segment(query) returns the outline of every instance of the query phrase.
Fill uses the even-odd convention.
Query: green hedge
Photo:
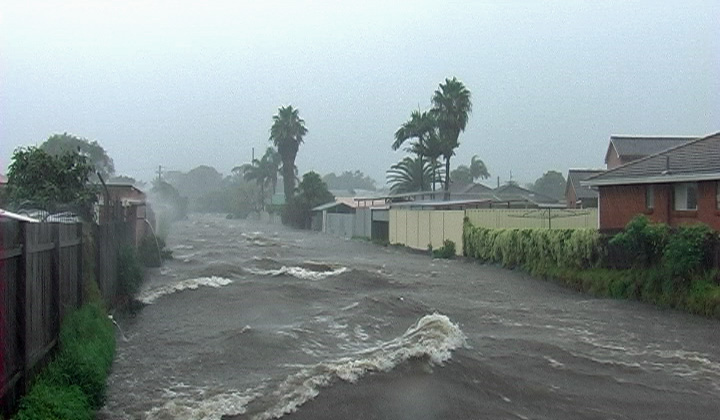
[[[582,269],[599,266],[605,253],[604,248],[601,243],[601,237],[596,230],[586,229],[562,229],[558,230],[540,229],[491,229],[473,226],[467,219],[464,224],[463,237],[464,254],[485,262],[499,263],[506,267],[514,267],[519,266],[532,271],[553,267]]]
[[[718,237],[707,226],[696,224],[673,229],[637,218],[633,220],[625,231],[609,241],[593,230],[490,229],[477,227],[466,221],[464,226],[463,241],[465,255],[485,262],[501,264],[506,267],[521,267],[534,275],[554,280],[580,291],[608,297],[634,299],[684,310],[693,313],[720,319],[720,271],[708,269],[708,251],[714,247]],[[605,260],[609,246],[620,247],[618,251],[637,256],[634,268],[620,270],[605,268],[609,263]]]
[[[63,323],[60,334],[59,350],[56,356],[37,378],[28,394],[21,399],[19,412],[15,418],[19,420],[42,419],[93,419],[95,409],[99,409],[104,403],[106,388],[106,379],[113,360],[115,348],[115,337],[112,323],[108,318],[103,308],[94,304],[88,304],[69,315]]]

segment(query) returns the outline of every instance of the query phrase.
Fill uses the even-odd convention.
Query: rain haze
[[[452,164],[468,163],[473,154],[483,159],[493,177],[529,182],[551,169],[566,173],[569,167],[601,167],[609,134],[702,135],[717,131],[720,118],[720,4],[712,1],[550,2],[286,2],[68,2],[4,1],[0,7],[0,169],[4,173],[15,147],[40,144],[52,134],[66,132],[100,142],[114,160],[117,173],[149,181],[160,164],[169,169],[186,171],[200,165],[211,165],[224,174],[267,148],[272,117],[282,104],[297,107],[309,130],[296,161],[300,174],[312,170],[321,174],[359,169],[383,184],[386,170],[405,154],[390,148],[395,130],[417,109],[428,109],[433,91],[448,77],[456,76],[472,93],[473,111]]]

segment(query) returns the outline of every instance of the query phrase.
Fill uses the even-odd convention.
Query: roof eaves
[[[707,181],[720,180],[720,172],[716,173],[707,173],[699,174],[695,173],[685,174],[678,174],[658,175],[642,177],[635,177],[600,179],[592,181],[590,180],[582,181],[581,185],[592,187],[597,186],[627,185],[640,184],[678,183],[683,182],[690,182]]]

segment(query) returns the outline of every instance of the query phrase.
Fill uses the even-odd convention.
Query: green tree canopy
[[[348,191],[357,189],[372,190],[376,190],[376,182],[371,178],[360,171],[357,170],[353,172],[349,171],[345,171],[338,176],[334,173],[330,173],[322,177],[322,179],[330,189],[343,190],[348,190]]]
[[[66,133],[61,134],[55,134],[51,136],[44,142],[39,147],[52,156],[60,156],[67,153],[78,153],[87,157],[89,162],[94,166],[94,170],[100,173],[104,180],[108,180],[115,172],[114,163],[112,159],[108,156],[104,148],[96,141],[92,141]]]
[[[313,172],[309,172],[304,175],[298,186],[298,192],[286,205],[283,212],[283,223],[291,225],[298,228],[308,228],[310,224],[311,209],[319,205],[334,201],[334,197],[328,190],[327,186],[322,180],[319,174]]]
[[[290,105],[279,108],[277,114],[273,116],[273,123],[270,130],[270,141],[273,143],[281,157],[282,164],[284,191],[286,202],[289,202],[295,190],[295,161],[300,145],[303,141],[303,138],[308,132],[303,119],[299,117],[299,110]]]
[[[440,84],[432,98],[433,107],[430,112],[434,116],[438,129],[441,145],[442,155],[445,160],[445,170],[446,174],[450,175],[450,159],[455,154],[455,150],[459,145],[459,134],[465,130],[472,108],[471,93],[462,82],[453,77],[452,79],[445,79],[445,82]],[[445,176],[445,190],[448,191],[450,186],[451,176]]]
[[[473,181],[472,173],[469,167],[465,165],[459,165],[458,167],[451,171],[451,178],[453,183],[463,185],[471,184]]]
[[[65,153],[58,156],[54,156],[39,148],[33,147],[19,148],[14,151],[8,173],[8,198],[15,208],[26,207],[40,208],[52,212],[70,207],[86,219],[90,217],[93,203],[97,200],[96,190],[89,182],[89,177],[92,173],[93,167],[87,157],[76,152]]]
[[[402,160],[391,167],[387,172],[387,180],[390,185],[391,192],[395,194],[410,192],[427,191],[430,187],[430,183],[434,172],[431,163],[427,161],[423,161],[419,156],[414,157],[406,157]]]
[[[539,178],[535,182],[532,189],[536,192],[543,194],[561,201],[564,198],[566,185],[566,181],[562,173],[552,170],[546,172]]]

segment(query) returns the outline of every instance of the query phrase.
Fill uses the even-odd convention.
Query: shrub
[[[673,278],[680,278],[689,279],[691,276],[699,274],[702,269],[707,256],[707,250],[712,239],[712,232],[709,227],[703,224],[694,224],[681,227],[674,233],[670,237],[662,252],[662,260],[664,264]]]
[[[16,419],[93,419],[93,409],[99,409],[104,403],[106,388],[106,378],[111,366],[115,349],[115,338],[112,324],[101,307],[93,304],[88,304],[67,316],[60,331],[59,350],[55,358],[38,377],[29,393],[22,398]]]
[[[443,246],[435,250],[432,250],[432,254],[434,258],[443,258],[447,259],[454,258],[456,254],[456,247],[455,243],[451,240],[446,239],[443,244]]]
[[[667,225],[651,223],[649,219],[644,215],[637,215],[626,226],[623,232],[617,234],[610,240],[610,244],[620,246],[628,255],[636,255],[635,264],[642,267],[649,267],[660,262],[663,252],[669,236],[669,229]]]
[[[119,250],[118,259],[118,293],[123,296],[130,297],[137,293],[144,279],[144,273],[137,253],[132,246],[124,246]]]

